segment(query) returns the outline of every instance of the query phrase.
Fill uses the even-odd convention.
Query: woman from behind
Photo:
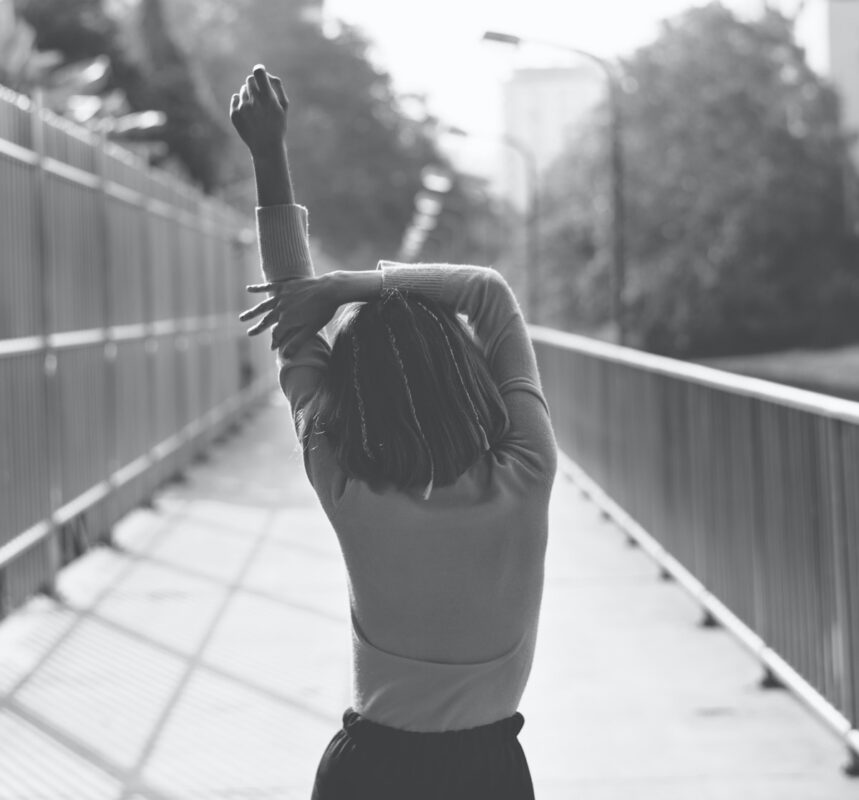
[[[251,334],[271,328],[281,387],[290,404],[308,476],[337,536],[347,569],[352,632],[353,701],[317,766],[314,800],[410,798],[523,800],[533,797],[531,775],[517,735],[525,721],[517,709],[531,669],[542,594],[549,500],[556,467],[556,446],[532,348],[517,301],[502,277],[489,267],[382,263],[374,270],[314,275],[307,242],[307,210],[295,203],[284,142],[288,102],[281,83],[258,65],[231,102],[231,119],[254,159],[258,191],[257,222],[264,284],[248,288],[270,296],[241,315],[245,320],[261,315]],[[321,331],[344,305],[330,344]]]

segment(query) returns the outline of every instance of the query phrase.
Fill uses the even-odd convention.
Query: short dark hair
[[[406,291],[384,291],[377,299],[356,305],[342,317],[333,344],[326,380],[305,422],[303,437],[315,430],[326,436],[342,469],[351,477],[361,479],[376,489],[391,485],[399,489],[449,485],[501,439],[510,427],[507,411],[481,349],[464,322],[446,305]]]

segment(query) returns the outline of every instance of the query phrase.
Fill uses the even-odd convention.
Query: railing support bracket
[[[702,611],[702,615],[698,625],[702,628],[711,629],[720,627],[720,624],[718,620],[709,609],[705,608]]]
[[[764,667],[764,673],[759,683],[760,688],[769,690],[774,689],[786,689],[785,685],[781,679],[768,667]]]
[[[859,777],[859,753],[851,747],[848,747],[848,760],[842,769],[847,776],[855,778]]]

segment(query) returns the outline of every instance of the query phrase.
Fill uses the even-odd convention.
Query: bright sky
[[[512,69],[536,66],[581,64],[581,59],[535,46],[519,48],[480,42],[483,31],[490,29],[571,45],[609,56],[626,53],[656,37],[660,21],[704,0],[487,0],[430,0],[421,3],[404,0],[325,0],[327,14],[359,26],[375,44],[374,59],[392,74],[396,88],[402,92],[427,92],[431,110],[445,121],[474,132],[497,133],[501,126],[501,85]],[[758,12],[764,0],[729,0],[729,5],[739,10]],[[795,9],[799,0],[779,0],[789,10]],[[823,0],[809,0],[812,5]]]

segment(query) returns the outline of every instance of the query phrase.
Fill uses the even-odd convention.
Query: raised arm
[[[258,197],[256,216],[261,265],[265,280],[273,286],[267,303],[269,311],[277,300],[274,283],[299,278],[312,278],[314,274],[308,239],[308,209],[295,203],[285,141],[288,101],[279,78],[268,75],[263,65],[257,65],[238,93],[232,96],[230,108],[231,121],[248,148],[253,161]],[[298,350],[289,354],[278,351],[279,383],[289,402],[298,428],[303,409],[319,388],[331,353],[328,343],[314,330]],[[258,324],[252,332],[263,330],[266,326]],[[246,319],[254,315],[246,312],[240,318]]]
[[[436,300],[468,318],[483,349],[491,373],[505,402],[511,422],[511,428],[502,445],[541,475],[554,476],[556,465],[556,447],[547,405],[543,394],[534,350],[515,296],[504,278],[493,268],[465,265],[421,264],[410,265],[382,260],[376,272],[334,273],[331,277],[340,284],[338,296],[342,302],[366,299],[381,288],[398,289],[417,293]]]
[[[523,388],[532,392],[544,403],[536,359],[522,314],[514,294],[500,273],[491,268],[466,265],[445,265],[441,264],[405,265],[383,260],[378,266],[383,273],[383,286],[417,292],[443,303],[455,311],[466,316],[483,348],[492,375],[502,395],[512,387]]]

